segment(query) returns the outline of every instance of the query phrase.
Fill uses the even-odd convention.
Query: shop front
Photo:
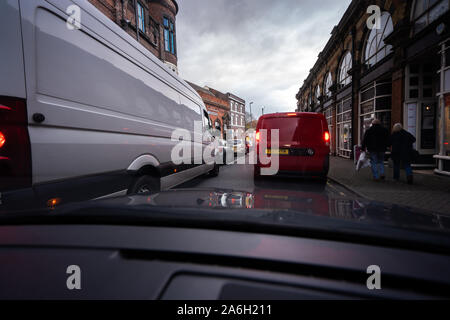
[[[371,126],[374,119],[380,120],[383,127],[384,127],[390,131],[392,126],[391,120],[392,100],[392,82],[388,80],[378,80],[380,81],[375,81],[369,84],[360,90],[359,99],[360,102],[359,107],[360,120],[359,118],[359,140],[361,145],[365,133]]]
[[[438,140],[438,152],[434,157],[437,161],[437,166],[436,173],[450,176],[450,38],[441,44],[441,49],[439,53],[441,60],[441,64],[439,72],[439,100],[438,121],[439,125]]]
[[[405,74],[405,92],[404,119],[405,129],[415,136],[417,141],[415,147],[420,152],[420,157],[416,162],[415,166],[435,166],[435,161],[433,157],[437,152],[438,148],[437,139],[437,126],[438,106],[437,89],[439,81],[437,71],[439,68],[435,57],[425,57],[412,62],[406,67]]]
[[[338,101],[336,106],[337,118],[336,132],[337,138],[337,154],[342,157],[347,158],[351,158],[353,145],[352,138],[352,99],[350,95]]]
[[[330,152],[333,156],[335,153],[335,136],[336,136],[335,132],[335,128],[333,118],[333,107],[331,106],[327,108],[326,107],[324,114],[326,118],[328,124],[328,128],[330,133]]]

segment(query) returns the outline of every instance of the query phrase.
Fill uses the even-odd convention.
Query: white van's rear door
[[[0,42],[2,43],[0,51],[0,96],[5,96],[19,98],[26,98],[23,53],[22,42],[21,25],[19,5],[19,0],[0,0]]]

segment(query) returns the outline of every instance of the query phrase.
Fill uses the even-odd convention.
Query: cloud
[[[207,85],[224,92],[231,92],[245,99],[248,103],[252,101],[255,117],[259,115],[263,105],[266,112],[274,112],[293,111],[296,107],[295,95],[317,59],[319,53],[329,39],[331,31],[340,19],[352,0],[178,0],[180,11],[177,17],[178,63],[181,77],[201,85]]]

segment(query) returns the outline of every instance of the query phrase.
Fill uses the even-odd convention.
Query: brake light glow
[[[0,158],[1,162],[0,169],[0,191],[18,189],[31,186],[32,181],[31,176],[32,171],[31,164],[31,149],[28,131],[28,124],[26,100],[20,98],[0,96]]]
[[[0,148],[2,148],[6,142],[6,139],[3,133],[1,131],[0,134]]]
[[[0,105],[0,110],[6,110],[10,111],[13,110],[9,107],[2,105]]]
[[[295,113],[289,113],[288,116],[297,116],[297,114]]]
[[[256,135],[256,141],[259,142],[260,140],[260,132],[257,132]]]
[[[324,137],[325,142],[328,142],[326,143],[330,142],[330,136],[329,132],[325,132]]]

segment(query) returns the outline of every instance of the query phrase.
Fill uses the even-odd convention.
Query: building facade
[[[214,129],[219,131],[222,139],[227,139],[227,131],[230,125],[230,112],[229,103],[226,95],[214,89],[207,87],[202,87],[190,82],[188,82],[191,87],[195,89],[201,97],[206,107],[212,123]]]
[[[231,112],[231,127],[236,133],[241,134],[245,133],[246,127],[246,101],[243,99],[231,93],[227,93],[227,95]]]
[[[310,111],[324,113],[328,121],[332,137],[332,154],[352,159],[355,145],[360,145],[365,132],[369,127],[373,119],[379,119],[385,127],[390,128],[396,123],[400,123],[417,138],[416,148],[421,155],[417,165],[436,167],[436,173],[450,175],[450,80],[449,59],[450,0],[353,0],[340,22],[333,30],[331,37],[296,96],[298,111]],[[374,15],[373,4],[380,8],[380,15]]]
[[[88,0],[110,19],[120,26],[159,59],[165,63],[171,70],[178,73],[177,62],[176,27],[176,16],[178,12],[178,3],[174,0]]]

